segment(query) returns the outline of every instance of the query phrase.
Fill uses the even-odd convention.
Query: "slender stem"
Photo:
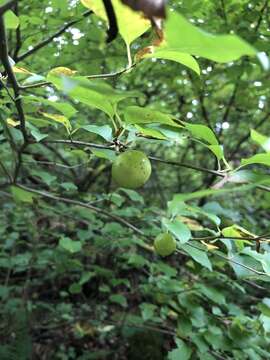
[[[15,185],[22,189],[46,198],[65,203],[75,205],[86,208],[100,214],[105,216],[111,218],[117,222],[131,229],[132,230],[136,233],[142,236],[145,236],[143,232],[135,226],[124,219],[111,213],[87,203],[67,198],[61,197],[45,192],[33,189],[21,184],[17,184]]]
[[[92,11],[88,10],[82,14],[81,18],[68,22],[67,24],[62,27],[56,32],[47,38],[36,45],[30,50],[27,51],[21,55],[16,58],[17,62],[19,62],[23,60],[39,50],[47,45],[53,41],[53,39],[59,36],[63,33],[70,27],[75,24],[81,21],[93,13]]]
[[[115,72],[102,74],[98,74],[86,76],[87,79],[101,79],[112,78],[117,77],[127,72],[131,69],[137,65],[135,63],[130,66]],[[43,81],[45,82],[40,82],[35,84],[23,85],[20,86],[20,90],[25,90],[42,87],[45,86],[54,86],[51,82],[47,81]]]
[[[180,163],[168,160],[164,160],[153,156],[149,156],[149,159],[155,161],[171,165],[176,166],[178,166],[188,168],[202,172],[209,173],[217,176],[224,177],[224,174],[218,171],[205,168],[197,166],[184,163]]]
[[[128,61],[128,65],[127,67],[129,70],[132,66],[132,61],[131,50],[130,46],[126,41],[127,56]]]
[[[239,262],[221,254],[220,253],[220,252],[215,251],[211,251],[212,254],[223,259],[236,265],[238,265],[258,275],[267,275],[267,273],[260,271],[257,270]],[[188,242],[188,243],[185,244],[188,246],[197,249],[197,250],[204,251],[203,249]]]

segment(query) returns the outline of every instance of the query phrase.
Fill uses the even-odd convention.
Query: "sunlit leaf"
[[[150,53],[146,53],[143,57],[144,58],[154,58],[168,60],[174,61],[179,63],[189,68],[195,72],[199,75],[200,75],[200,68],[198,63],[193,56],[192,56],[188,54],[179,52],[172,49],[160,49],[157,47],[151,47],[152,51]]]
[[[180,14],[175,12],[170,12],[168,15],[168,19],[165,23],[164,33],[165,35],[165,40],[164,49],[172,49],[184,53],[204,57],[217,62],[229,62],[237,59],[244,55],[249,55],[253,56],[256,54],[256,50],[250,45],[236,35],[214,35],[202,30],[199,28],[193,25]]]
[[[195,124],[185,123],[185,126],[188,131],[190,131],[193,136],[201,139],[204,140],[210,144],[215,146],[218,145],[218,141],[213,131],[208,127],[204,125],[199,124]],[[214,148],[213,147],[213,150],[211,149],[213,152]],[[217,152],[217,149],[215,148],[216,149],[215,151]]]
[[[179,246],[181,248],[191,256],[195,261],[199,263],[203,266],[207,268],[212,271],[212,265],[210,261],[206,252],[206,251],[201,250],[188,245],[189,244],[183,244]]]
[[[175,126],[178,125],[172,120],[172,116],[146,107],[133,106],[129,106],[124,109],[124,119],[126,123],[131,124],[146,124],[157,123]]]
[[[46,117],[64,125],[68,133],[70,133],[72,129],[72,127],[69,121],[65,116],[56,114],[46,113],[42,112],[41,114]]]
[[[262,147],[266,152],[269,152],[270,150],[270,137],[268,137],[264,135],[260,134],[260,133],[253,129],[251,129],[251,135],[250,135],[252,140]]]
[[[4,15],[5,24],[8,29],[13,29],[13,30],[17,28],[18,27],[20,22],[19,23],[19,18],[17,17],[13,11],[9,10]]]
[[[257,154],[251,157],[246,159],[242,159],[241,162],[241,166],[243,166],[255,164],[260,164],[268,166],[270,166],[270,153],[266,153],[268,154]]]
[[[117,19],[120,34],[128,45],[145,32],[151,26],[150,21],[144,18],[141,13],[136,13],[126,6],[122,4],[120,0],[112,0],[112,2]],[[107,21],[107,19],[102,0],[81,0],[82,4],[95,12],[96,15],[100,16],[103,20]]]

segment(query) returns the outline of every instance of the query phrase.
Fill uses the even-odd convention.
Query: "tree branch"
[[[211,251],[211,255],[212,254],[226,261],[230,262],[234,264],[242,267],[258,275],[267,275],[267,273],[260,271],[257,270],[239,262],[222,254],[218,251]],[[207,252],[200,247],[194,245],[189,242],[187,242],[186,245],[192,248],[202,251]]]
[[[189,164],[184,163],[180,163],[172,161],[164,160],[156,157],[150,156],[148,156],[151,160],[167,164],[175,166],[183,167],[195,170],[202,172],[211,174],[216,176],[223,177],[224,177],[224,174],[217,171],[201,167]]]
[[[39,50],[49,44],[55,38],[59,36],[63,33],[70,27],[75,24],[81,21],[93,13],[90,9],[82,14],[82,18],[74,20],[73,20],[69,22],[58,30],[58,31],[53,34],[46,39],[42,41],[36,45],[30,50],[27,51],[21,55],[18,56],[16,60],[16,62],[19,62],[23,60]]]
[[[5,12],[9,10],[16,4],[18,0],[11,0],[7,2],[4,5],[0,6],[0,16],[2,16]]]
[[[16,29],[16,46],[13,55],[13,59],[16,63],[18,55],[18,54],[21,48],[22,44],[21,34],[20,23]],[[14,13],[19,17],[19,9],[18,2],[16,2],[15,5],[14,9]]]
[[[127,72],[131,69],[136,66],[136,63],[132,64],[132,65],[118,71],[111,73],[99,74],[86,76],[87,79],[101,79],[112,78],[117,77]],[[54,86],[51,82],[47,81],[43,81],[45,82],[40,82],[35,84],[23,85],[19,86],[21,90],[25,90],[42,87],[45,86]]]
[[[197,166],[184,163],[180,163],[172,161],[166,160],[161,159],[153,156],[148,156],[150,160],[167,164],[175,166],[183,167],[195,170],[212,174],[217,176],[224,177],[224,174],[214,170],[212,170]],[[101,149],[113,149],[113,145],[106,145],[90,143],[82,141],[72,140],[47,140],[43,142],[46,143],[52,143],[65,144],[71,146],[84,146]]]
[[[124,219],[111,213],[87,203],[62,197],[56,196],[52,194],[30,188],[21,184],[17,184],[15,185],[26,191],[36,194],[45,198],[51,199],[56,201],[74,205],[77,206],[83,207],[112,219],[117,222],[127,227],[135,232],[141,236],[145,236],[143,232],[135,226]]]
[[[27,142],[27,134],[25,126],[25,118],[22,103],[20,96],[20,88],[16,78],[9,60],[8,51],[8,47],[6,33],[5,29],[4,20],[2,16],[0,16],[0,58],[7,74],[13,89],[15,98],[14,101],[17,110],[20,123],[20,129],[23,135],[24,141],[26,144]]]

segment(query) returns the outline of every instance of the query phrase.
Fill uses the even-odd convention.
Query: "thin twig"
[[[20,96],[20,88],[16,78],[9,60],[8,51],[8,47],[5,27],[4,20],[2,16],[0,16],[0,57],[13,89],[14,93],[14,98],[15,96],[14,102],[17,109],[19,119],[20,123],[20,128],[23,135],[24,141],[26,144],[27,142],[27,134],[25,126],[25,117],[23,109],[22,102]]]
[[[197,166],[184,163],[180,163],[168,160],[164,160],[153,156],[148,156],[151,160],[167,164],[175,166],[183,167],[188,168],[202,172],[208,173],[212,174],[216,176],[224,177],[224,173],[222,173],[218,171],[213,170]]]
[[[36,45],[30,50],[27,51],[21,55],[16,58],[17,62],[19,62],[23,60],[39,50],[49,44],[55,38],[59,36],[63,33],[70,27],[75,24],[81,21],[93,13],[90,9],[82,14],[81,18],[74,20],[73,20],[69,22],[58,30],[58,31],[53,34],[46,39],[42,41]]]
[[[18,187],[32,193],[36,194],[45,198],[48,198],[57,201],[82,207],[86,208],[100,214],[110,218],[134,231],[136,233],[142,236],[145,236],[143,232],[135,226],[124,219],[120,217],[110,213],[105,210],[99,208],[92,205],[88,203],[87,204],[83,202],[53,195],[49,193],[33,189],[21,184],[16,184]]]
[[[184,163],[180,163],[168,160],[161,159],[153,156],[148,156],[150,160],[176,166],[188,168],[199,171],[208,173],[213,174],[217,176],[224,177],[224,174],[217,171],[193,165]],[[44,143],[54,143],[65,144],[71,146],[84,146],[101,149],[111,149],[114,148],[110,145],[106,145],[91,143],[86,142],[82,141],[72,140],[65,140],[59,139],[61,140],[45,140]]]
[[[41,141],[41,143],[48,143],[65,144],[71,146],[84,146],[101,149],[112,149],[112,147],[108,145],[106,145],[91,143],[82,141],[72,140],[65,140],[59,139],[61,140],[51,140]]]
[[[117,77],[127,72],[137,65],[134,63],[132,65],[115,72],[102,74],[98,74],[86,76],[86,78],[90,80],[93,79],[101,79],[112,78]],[[54,86],[51,82],[47,81],[43,81],[45,82],[40,82],[35,84],[23,85],[19,86],[21,90],[25,90],[42,87],[47,86]]]
[[[196,237],[192,238],[192,240],[199,241],[203,241],[220,240],[226,239],[237,240],[243,240],[254,241],[263,240],[267,241],[270,239],[266,239],[270,236],[266,234],[266,235],[257,236],[253,237],[248,237],[242,236],[244,237],[230,236],[224,236],[216,235],[218,236],[200,237]]]
[[[212,254],[236,265],[238,265],[258,275],[264,275],[268,276],[268,274],[264,272],[260,271],[257,270],[239,262],[228,257],[224,255],[220,254],[220,252],[215,251],[211,251],[211,255]],[[206,251],[205,251],[201,248],[187,242],[188,243],[184,244],[190,247],[194,248],[201,251],[208,252]]]

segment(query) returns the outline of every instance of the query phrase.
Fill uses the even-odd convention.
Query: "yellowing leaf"
[[[18,121],[16,121],[11,118],[7,118],[6,123],[7,121],[8,126],[13,127],[20,125],[20,122]]]
[[[77,71],[72,70],[66,67],[56,67],[49,71],[48,75],[67,76],[73,76]]]
[[[119,29],[119,32],[124,40],[128,45],[145,32],[151,25],[150,21],[146,19],[139,13],[133,11],[127,6],[122,4],[120,0],[112,0],[112,4],[116,15]],[[81,0],[81,3],[86,7],[94,11],[95,14],[100,17],[107,22],[107,17],[104,8],[102,0]]]
[[[96,328],[95,328],[90,325],[86,323],[81,323],[77,322],[74,327],[75,330],[79,333],[84,336],[86,335],[90,336],[94,336],[96,333]]]
[[[56,114],[53,114],[41,112],[42,115],[46,117],[64,125],[68,133],[70,133],[72,129],[72,127],[69,120],[65,116]]]
[[[15,73],[20,73],[29,75],[33,75],[33,73],[24,68],[15,66],[12,67],[12,68]]]
[[[221,232],[223,236],[230,238],[231,237],[232,239],[244,237],[255,237],[257,236],[253,234],[241,227],[235,224],[234,225],[224,228],[223,228]],[[248,240],[243,239],[243,240],[240,239],[235,241],[236,247],[237,245],[238,250],[242,250],[244,248],[244,244],[246,243],[250,244],[252,243]]]
[[[203,230],[203,226],[200,225],[200,223],[193,219],[183,216],[177,216],[177,218],[189,227],[190,230],[195,231]]]
[[[219,249],[219,247],[212,244],[207,243],[204,241],[202,241],[200,242],[206,246],[208,251],[212,251],[218,249]]]

